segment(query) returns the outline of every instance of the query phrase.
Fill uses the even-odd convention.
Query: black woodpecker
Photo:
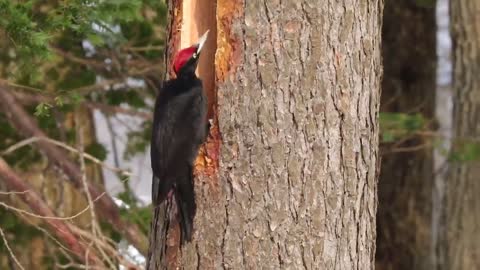
[[[156,100],[151,141],[151,164],[153,172],[152,187],[152,199],[154,206],[158,206],[166,199],[173,195],[176,201],[182,235],[181,242],[192,240],[193,222],[196,210],[193,177],[193,164],[201,144],[205,141],[207,134],[207,99],[203,90],[202,82],[195,74],[201,51],[205,43],[209,30],[199,40],[197,44],[179,51],[174,59],[173,66],[176,78],[166,81],[161,88]]]

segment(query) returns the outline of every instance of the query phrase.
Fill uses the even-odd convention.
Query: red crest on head
[[[190,59],[196,51],[198,49],[194,46],[180,50],[174,58],[173,68],[175,73],[179,73],[178,72]]]

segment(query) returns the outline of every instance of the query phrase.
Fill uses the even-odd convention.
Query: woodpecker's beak
[[[199,54],[203,47],[207,39],[208,35],[208,34],[210,30],[207,30],[199,39],[197,46],[197,50],[196,53]]]

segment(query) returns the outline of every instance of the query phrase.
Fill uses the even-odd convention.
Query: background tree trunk
[[[446,235],[440,247],[441,255],[447,259],[440,269],[454,269],[459,270],[480,269],[480,184],[479,177],[480,173],[479,148],[478,139],[480,135],[480,38],[479,34],[480,30],[480,3],[475,1],[453,0],[450,5],[452,26],[451,28],[453,44],[453,71],[454,111],[453,118],[455,143],[453,149],[456,153],[463,153],[466,160],[452,163],[446,189],[446,206],[444,218]],[[468,160],[468,153],[474,153],[476,160]]]
[[[189,269],[219,269],[223,268],[246,269],[373,269],[375,242],[375,227],[378,156],[378,115],[381,73],[380,36],[383,1],[256,1],[220,1],[216,2],[216,39],[215,70],[216,88],[206,91],[217,91],[218,106],[213,108],[218,117],[219,127],[215,123],[197,168],[196,191],[198,207],[195,222],[194,240],[179,253],[168,239],[175,230],[170,230],[166,238],[159,237],[151,240],[166,240],[168,243],[151,243],[150,258],[150,269],[159,269],[160,247],[166,247],[165,261],[169,268],[180,266]],[[210,25],[180,24],[181,19],[170,17],[172,24],[193,27],[200,35]],[[179,8],[169,13],[186,16],[181,1],[170,0],[170,9]],[[157,229],[164,227],[165,219],[159,218],[153,221],[153,235],[162,234]],[[215,132],[218,127],[222,140],[220,149]],[[170,41],[179,41],[171,27]],[[169,256],[169,250],[174,249],[175,256]]]
[[[379,197],[377,239],[376,268],[380,270],[393,269],[431,269],[432,236],[431,231],[432,214],[433,162],[433,147],[427,147],[417,151],[401,152],[393,153],[397,148],[418,146],[428,143],[430,139],[419,136],[411,136],[400,143],[384,144],[379,185]],[[383,28],[383,62],[385,71],[382,86],[381,112],[414,114],[419,113],[426,119],[433,119],[435,107],[436,69],[436,53],[434,49],[436,45],[435,2],[423,7],[416,1],[408,0],[406,1],[386,1],[385,6]]]

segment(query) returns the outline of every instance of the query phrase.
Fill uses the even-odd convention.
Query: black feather
[[[177,205],[182,233],[182,241],[191,241],[193,230],[193,221],[196,209],[192,168],[200,146],[204,141],[207,135],[206,126],[207,101],[203,91],[202,82],[192,73],[180,74],[178,78],[165,82],[156,100],[151,143],[151,164],[153,172],[152,187],[152,200],[156,206],[164,201],[171,190],[173,190]]]

